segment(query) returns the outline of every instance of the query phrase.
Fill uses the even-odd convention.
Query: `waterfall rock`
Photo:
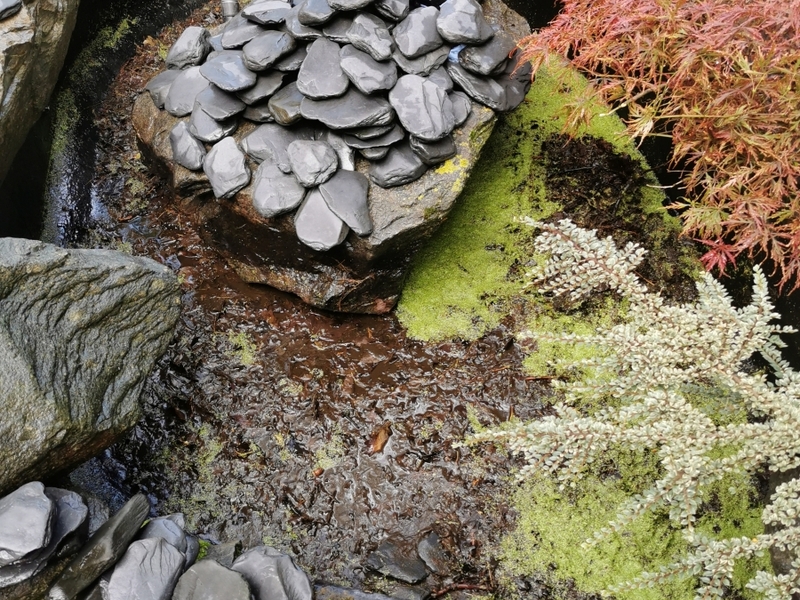
[[[344,129],[369,126],[386,125],[392,122],[394,118],[394,112],[389,102],[382,97],[365,95],[356,89],[350,88],[343,96],[322,100],[313,100],[307,97],[303,98],[300,108],[301,115],[306,119],[319,121],[332,129]]]
[[[242,10],[241,14],[249,20],[264,25],[279,25],[284,22],[287,15],[292,7],[290,3],[279,0],[260,0],[249,5]]]
[[[255,85],[258,76],[248,69],[244,62],[243,51],[225,50],[208,59],[200,68],[200,73],[209,81],[225,91],[234,92],[246,89]],[[173,88],[177,84],[173,83]]]
[[[265,75],[259,75],[254,86],[243,91],[237,92],[238,98],[248,105],[255,104],[267,99],[280,89],[283,84],[284,74],[280,72],[273,71]]]
[[[289,33],[280,31],[266,31],[245,44],[242,48],[244,63],[250,71],[263,71],[268,69],[280,59],[294,51],[296,47],[295,39]]]
[[[213,143],[217,142],[234,131],[238,127],[238,122],[236,118],[231,118],[224,121],[217,121],[198,105],[196,105],[192,113],[189,123],[188,130],[190,134],[202,142]]]
[[[459,62],[464,68],[473,73],[484,76],[490,76],[497,73],[498,68],[502,69],[511,52],[516,48],[516,43],[510,35],[501,31],[497,31],[490,41],[480,46],[468,46],[461,51],[458,58]]]
[[[258,24],[247,19],[242,13],[238,13],[226,25],[221,38],[221,44],[224,49],[235,49],[240,48],[260,34],[268,30]]]
[[[139,395],[147,375],[170,342],[179,313],[179,289],[176,277],[165,267],[154,261],[113,251],[89,250],[66,250],[35,241],[6,238],[0,240],[0,374],[0,401],[3,417],[0,421],[0,493],[20,484],[78,464],[104,449],[136,422],[140,414]]]
[[[208,86],[195,97],[195,101],[200,107],[205,112],[215,120],[220,121],[231,118],[245,110],[246,106],[245,102],[234,96],[225,92],[212,84]],[[259,77],[259,80],[268,79]]]

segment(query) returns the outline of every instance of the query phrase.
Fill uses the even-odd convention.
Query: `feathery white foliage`
[[[587,543],[619,530],[647,510],[666,506],[673,521],[681,526],[692,552],[658,573],[645,573],[623,587],[644,587],[671,576],[691,574],[698,578],[697,598],[721,597],[730,583],[735,560],[776,547],[800,555],[800,481],[795,479],[778,487],[763,514],[764,523],[782,527],[778,531],[753,538],[714,540],[698,535],[693,527],[706,487],[731,472],[752,472],[765,466],[776,472],[800,467],[800,375],[779,357],[783,344],[777,335],[794,329],[773,324],[778,317],[769,298],[766,279],[756,266],[751,304],[736,309],[724,288],[707,273],[697,284],[697,301],[674,306],[646,289],[634,273],[646,251],[632,243],[619,250],[610,238],[602,239],[564,219],[555,225],[528,221],[542,231],[536,241],[536,249],[550,258],[532,277],[541,290],[579,301],[595,289],[612,289],[629,300],[630,308],[623,323],[607,326],[590,336],[562,336],[562,340],[588,344],[600,350],[595,357],[580,362],[592,376],[559,385],[564,392],[564,402],[555,406],[556,416],[479,432],[466,442],[502,441],[527,460],[520,477],[545,470],[564,482],[581,476],[586,466],[617,445],[658,453],[663,474],[651,488],[620,506],[617,517]],[[792,573],[778,576],[761,572],[747,585],[772,600],[800,593],[800,557]],[[758,352],[773,366],[773,380],[744,371],[743,362]],[[604,408],[589,416],[572,407],[581,399],[604,401]],[[752,417],[744,422],[719,418],[727,410],[740,410]]]

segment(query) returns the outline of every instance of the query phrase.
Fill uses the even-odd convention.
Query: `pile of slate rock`
[[[363,236],[372,232],[368,203],[369,182],[385,188],[407,184],[457,153],[452,132],[467,120],[474,100],[496,111],[510,111],[522,101],[530,85],[530,69],[517,68],[514,39],[488,23],[477,0],[448,0],[439,7],[423,5],[410,11],[409,0],[303,0],[294,5],[282,0],[255,0],[214,35],[202,27],[188,27],[170,49],[166,58],[168,68],[146,84],[155,105],[180,119],[169,135],[175,162],[187,169],[206,172],[216,198],[230,198],[253,181],[253,207],[265,219],[297,209],[295,225],[299,239],[316,250],[326,250],[342,242],[350,229]],[[241,139],[241,146],[232,135],[245,120],[261,124]],[[368,178],[356,170],[356,152],[368,163]],[[259,165],[252,175],[248,159]]]

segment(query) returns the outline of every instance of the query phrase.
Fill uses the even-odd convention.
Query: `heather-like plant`
[[[629,301],[625,321],[604,327],[591,336],[563,336],[562,341],[590,345],[597,352],[577,364],[584,377],[554,384],[563,392],[563,400],[555,406],[555,415],[528,422],[518,422],[476,433],[467,443],[502,441],[527,460],[519,476],[548,472],[564,483],[581,476],[615,447],[657,454],[661,471],[652,486],[620,506],[616,518],[586,543],[592,543],[622,529],[646,511],[663,508],[682,533],[691,551],[658,572],[644,573],[619,589],[650,586],[668,577],[690,575],[698,581],[696,598],[722,597],[732,578],[735,560],[776,548],[793,553],[792,573],[776,575],[760,571],[747,585],[771,599],[789,598],[800,589],[800,479],[779,485],[763,512],[762,521],[779,529],[750,538],[714,539],[696,532],[695,523],[709,487],[731,473],[790,470],[800,466],[800,377],[779,355],[783,344],[777,335],[794,330],[774,324],[778,316],[769,298],[766,279],[756,267],[751,304],[735,308],[724,288],[708,273],[697,283],[697,300],[686,304],[671,304],[646,288],[633,272],[646,252],[632,243],[619,250],[610,238],[602,239],[565,219],[556,225],[529,222],[542,230],[535,243],[537,251],[548,257],[532,278],[543,293],[565,296],[576,302],[598,289],[611,290]],[[770,364],[770,376],[747,369],[744,364],[757,352]],[[737,411],[747,418],[728,418]]]
[[[671,134],[673,145],[672,165],[689,165],[682,177],[691,197],[675,206],[682,209],[685,233],[704,242],[710,248],[703,258],[706,267],[723,269],[743,252],[771,259],[780,271],[780,285],[800,286],[800,160],[800,0],[562,0],[563,11],[549,26],[520,42],[525,57],[533,62],[534,73],[550,54],[565,56],[594,83],[594,93],[571,105],[569,123],[573,129],[590,117],[589,104],[597,98],[627,110],[628,132],[635,137]]]

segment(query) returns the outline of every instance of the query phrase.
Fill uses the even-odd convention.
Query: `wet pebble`
[[[341,44],[348,44],[349,42],[347,34],[353,22],[353,17],[339,15],[323,26],[322,30],[324,37],[331,41]]]
[[[272,115],[277,122],[282,125],[290,125],[300,120],[302,115],[301,109],[302,103],[305,98],[298,88],[297,82],[291,82],[282,88],[271,97],[268,102],[269,109]]]
[[[262,25],[278,25],[283,23],[292,6],[287,2],[280,0],[259,0],[245,7],[240,13],[249,20]]]
[[[224,49],[233,49],[240,48],[267,29],[247,19],[240,12],[229,21],[224,30],[221,39],[221,44]]]
[[[449,135],[444,138],[433,142],[429,142],[412,136],[409,139],[410,146],[426,165],[435,166],[456,155],[457,149],[452,135]]]
[[[296,5],[286,14],[284,26],[289,33],[298,40],[312,40],[320,38],[323,34],[319,29],[302,24],[299,20],[298,13],[301,7],[300,5]]]
[[[187,548],[187,535],[184,530],[185,526],[185,521],[183,515],[179,513],[177,514],[151,519],[143,529],[138,537],[141,540],[153,538],[158,538],[163,539],[184,554]]]
[[[212,84],[201,91],[195,98],[196,104],[212,118],[219,121],[228,119],[244,111],[246,107],[245,103],[235,96],[225,92]]]
[[[246,120],[258,123],[270,123],[276,121],[269,107],[268,101],[259,103],[248,106],[243,115]]]
[[[405,73],[423,76],[427,76],[434,70],[443,65],[447,61],[450,51],[449,46],[441,46],[436,49],[413,59],[407,58],[400,52],[396,50],[393,54],[393,60]]]
[[[273,67],[276,71],[285,72],[294,72],[300,69],[307,56],[308,50],[308,45],[302,45],[293,52],[285,56],[274,64]]]
[[[483,78],[475,75],[466,70],[459,64],[448,62],[446,66],[448,73],[455,82],[474,100],[495,110],[504,111],[508,108],[506,89],[494,79]]]
[[[248,184],[250,180],[250,172],[245,162],[245,155],[239,148],[235,140],[231,137],[225,137],[214,145],[206,156],[203,165],[203,169],[211,184],[215,197],[220,198],[229,198]]]
[[[468,96],[462,92],[458,91],[455,91],[449,94],[449,97],[453,106],[455,125],[457,127],[463,124],[467,120],[472,109],[472,105]]]
[[[460,65],[470,72],[487,77],[497,74],[498,67],[501,71],[510,54],[516,47],[516,43],[512,37],[504,32],[498,30],[489,42],[479,46],[468,46],[460,52],[458,58]]]
[[[398,79],[397,83],[389,93],[389,100],[404,128],[412,135],[427,141],[433,141],[443,138],[453,130],[455,123],[452,103],[446,91],[436,84],[417,75],[406,75]]]
[[[334,150],[337,154],[339,163],[339,168],[344,170],[355,171],[355,154],[353,148],[348,145],[341,136],[330,130],[326,130],[321,139],[327,142]]]
[[[405,131],[401,126],[397,125],[384,134],[376,137],[371,137],[364,139],[351,135],[343,135],[345,142],[353,148],[361,150],[362,149],[382,147],[389,146],[402,140],[405,136]]]
[[[237,128],[238,123],[236,118],[231,118],[224,121],[218,121],[212,117],[204,110],[200,106],[196,106],[192,113],[189,123],[188,129],[190,134],[197,139],[203,142],[214,143],[233,132]]]
[[[321,26],[330,20],[337,12],[332,8],[326,0],[303,0],[299,5],[300,7],[297,15],[300,23],[307,26]]]
[[[315,133],[309,128],[288,128],[275,124],[266,124],[260,126],[243,138],[241,143],[244,150],[250,157],[259,162],[268,160],[274,163],[285,173],[291,173],[292,169],[289,161],[288,148],[291,143],[297,140],[312,140]]]
[[[343,96],[324,100],[313,100],[309,98],[303,98],[301,105],[301,113],[304,118],[318,121],[333,129],[344,129],[388,124],[394,119],[394,111],[387,100],[378,96],[368,96],[351,87]]]
[[[186,28],[175,43],[170,47],[165,60],[168,68],[182,69],[199,64],[203,61],[212,49],[209,40],[210,36],[208,31],[204,27],[191,26]]]
[[[377,12],[387,19],[395,22],[400,21],[408,15],[410,8],[410,4],[409,0],[375,0],[373,5]]]
[[[454,83],[451,77],[447,73],[446,69],[440,66],[432,71],[426,78],[430,82],[434,83],[447,92],[452,92]]]
[[[238,98],[247,105],[251,105],[266,100],[282,87],[285,75],[283,73],[274,71],[267,74],[258,76],[255,84],[253,87],[237,92]]]

